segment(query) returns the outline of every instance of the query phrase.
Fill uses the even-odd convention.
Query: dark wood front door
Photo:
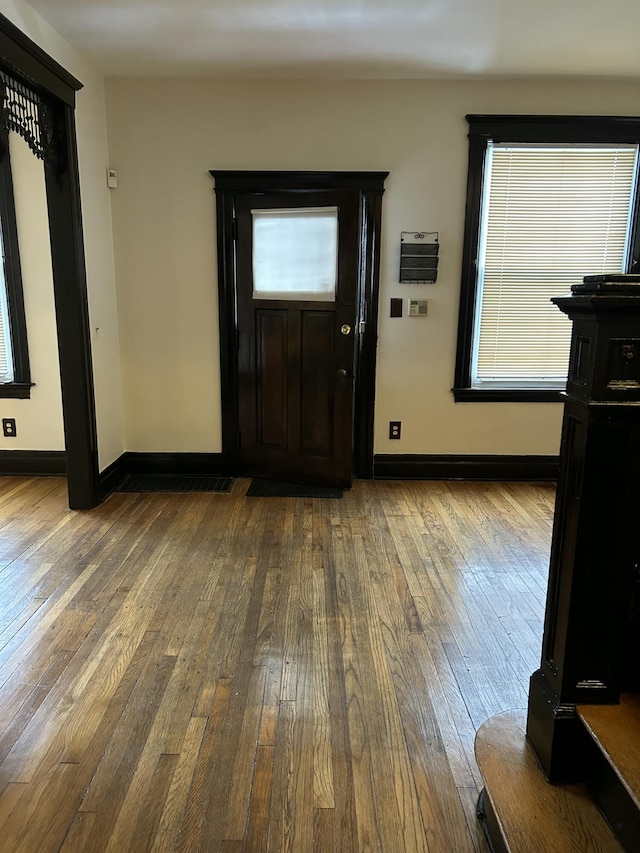
[[[239,456],[243,472],[249,475],[311,483],[350,486],[353,463],[353,387],[355,352],[358,329],[359,232],[359,193],[350,189],[330,192],[264,193],[243,195],[236,198],[237,238],[236,242],[238,359]],[[300,257],[309,250],[308,265],[333,266],[333,274],[322,272],[319,292],[309,285]],[[337,233],[336,260],[318,259],[325,249],[322,228],[329,233],[329,244]],[[280,276],[292,254],[294,263]],[[320,223],[320,232],[314,232],[314,223]],[[272,264],[272,251],[279,255]]]
[[[382,201],[387,172],[258,171],[211,170],[216,194],[222,425],[222,470],[231,475],[243,474],[321,483],[349,484],[352,474],[364,479],[374,476],[374,407]],[[253,293],[253,211],[334,208],[338,216],[337,288],[335,298],[280,300]],[[340,331],[343,324],[351,327],[347,336]]]

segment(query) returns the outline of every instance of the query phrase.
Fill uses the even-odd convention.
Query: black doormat
[[[264,479],[253,479],[251,484],[246,493],[247,496],[264,497],[298,497],[321,498],[343,498],[343,490],[339,488],[311,485]]]
[[[180,493],[191,492],[213,492],[224,493],[228,492],[233,484],[233,478],[206,476],[170,476],[148,475],[128,475],[117,491],[129,493],[143,493],[166,492]]]

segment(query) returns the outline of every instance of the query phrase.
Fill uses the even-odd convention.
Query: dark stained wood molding
[[[476,302],[477,270],[482,191],[483,186],[485,154],[487,141],[470,135],[469,142],[465,221],[463,245],[460,298],[454,387],[458,389],[469,388],[471,384],[471,363]]]
[[[375,459],[375,477],[379,479],[456,479],[553,481],[557,478],[558,456],[502,456],[476,455],[472,456],[436,455],[388,455],[376,454]],[[174,453],[130,452],[125,453],[100,474],[101,487],[107,476],[123,478],[128,474],[191,476],[197,475],[216,476],[242,476],[223,453],[200,453],[178,452]]]
[[[374,461],[374,427],[375,393],[378,328],[380,252],[380,242],[383,190],[363,194],[361,219],[363,231],[361,240],[362,274],[360,317],[366,324],[365,334],[359,335],[359,344],[356,355],[354,417],[354,473],[358,478],[369,479],[373,477]]]
[[[50,112],[55,158],[49,157],[45,160],[45,180],[47,196],[61,381],[69,497],[69,504],[72,509],[90,509],[99,503],[98,484],[97,436],[87,300],[87,295],[74,107],[75,92],[83,86],[4,16],[0,16],[0,67],[33,86],[46,103]]]
[[[492,480],[553,481],[557,479],[559,467],[558,456],[496,455],[432,455],[410,454],[376,454],[374,460],[374,478],[379,479],[444,479]]]
[[[604,115],[595,116],[579,115],[541,115],[469,114],[464,116],[469,124],[469,138],[475,137],[500,143],[516,142],[527,143],[563,142],[570,143],[637,143],[640,133],[640,117]]]
[[[61,100],[71,107],[75,107],[75,92],[84,85],[52,58],[38,45],[26,35],[4,15],[0,14],[0,56],[4,65],[8,66],[9,71],[15,72],[26,81],[34,85],[38,90],[46,92]]]
[[[34,387],[35,383],[29,383],[13,382],[0,385],[0,399],[30,399],[31,393],[31,388]]]
[[[223,453],[228,464],[238,472],[238,458],[239,444],[237,349],[235,282],[236,273],[234,245],[234,207],[232,198],[227,192],[216,191],[218,279],[219,323],[220,351],[222,438]]]
[[[47,196],[60,369],[70,509],[89,509],[98,504],[98,461],[94,390],[89,325],[84,250],[74,111],[70,106],[58,101],[53,106],[59,144],[59,159],[54,163],[45,159],[45,179]]]
[[[583,782],[588,767],[587,755],[591,741],[578,716],[575,703],[561,701],[541,671],[535,671],[529,680],[528,711],[526,731],[527,738],[533,749],[538,762],[548,781],[571,783]],[[558,487],[559,492],[562,487],[561,482]]]
[[[123,453],[106,468],[99,473],[98,480],[98,492],[99,500],[102,501],[122,484],[127,474],[126,465],[126,453]]]
[[[163,452],[125,452],[99,474],[98,492],[101,500],[117,490],[127,475],[170,476],[190,477],[195,476],[231,476],[230,468],[221,453]]]
[[[66,456],[65,451],[0,450],[0,475],[47,476],[64,476],[66,472]]]
[[[380,252],[381,206],[387,172],[245,171],[209,170],[215,181],[217,224],[218,284],[220,326],[220,347],[223,455],[228,472],[241,474],[238,463],[238,394],[234,239],[235,195],[272,191],[283,192],[354,190],[360,193],[361,221],[360,319],[366,322],[365,332],[360,337],[355,366],[353,471],[360,478],[370,478],[373,473],[374,416]]]
[[[178,452],[174,453],[140,452],[126,452],[121,459],[121,467],[125,474],[161,475],[170,476],[230,476],[232,473],[222,453]]]
[[[363,192],[374,191],[381,191],[388,172],[376,172],[340,171],[334,172],[312,171],[258,171],[210,170],[210,174],[215,178],[217,191],[229,191],[237,193],[304,191],[334,191],[338,189],[355,189]]]
[[[563,403],[562,390],[558,389],[491,389],[461,388],[452,388],[455,401],[460,403],[493,402],[503,402],[507,403],[520,402],[551,403]]]

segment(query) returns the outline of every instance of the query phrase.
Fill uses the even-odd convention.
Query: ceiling
[[[28,0],[70,43],[88,53],[107,75],[370,78],[400,78],[543,75],[640,77],[640,0],[411,0]]]

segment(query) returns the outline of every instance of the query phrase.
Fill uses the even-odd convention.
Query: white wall
[[[112,165],[119,170],[120,185],[112,197],[123,367],[126,447],[138,451],[217,451],[221,450],[218,355],[214,195],[208,169],[390,170],[384,202],[375,446],[377,453],[428,453],[553,454],[558,453],[562,406],[558,404],[454,403],[451,389],[454,372],[467,165],[467,113],[637,114],[640,107],[636,83],[587,81],[214,81],[202,79],[108,79],[107,110]],[[439,279],[435,285],[400,285],[397,281],[400,231],[414,228],[440,231],[441,255]],[[421,294],[431,299],[428,319],[389,319],[389,298]],[[387,440],[388,420],[403,421],[402,441]]]
[[[65,41],[23,0],[0,0],[0,11],[85,85],[77,96],[76,118],[87,274],[89,310],[91,326],[100,469],[105,468],[123,452],[122,401],[110,202],[109,191],[106,187],[105,171],[108,164],[104,86],[102,77],[88,60]],[[0,410],[17,419],[17,439],[2,442],[3,449],[62,449],[59,379],[57,368],[57,350],[50,332],[40,339],[41,330],[45,327],[50,331],[53,318],[53,302],[49,299],[35,307],[34,300],[27,297],[26,311],[33,381],[37,384],[29,401],[0,400]],[[48,238],[42,231],[42,201],[38,192],[23,207],[23,225],[26,232],[40,232],[38,247],[39,260],[32,263],[22,255],[23,267],[30,265],[39,288],[49,287],[50,264],[47,272]],[[39,366],[48,360],[50,369]]]
[[[104,81],[94,67],[21,0],[0,0],[0,10],[82,82],[76,110],[101,470],[125,449],[143,451],[220,451],[221,439],[214,195],[208,169],[390,170],[384,201],[375,447],[377,453],[557,453],[562,406],[555,404],[455,404],[450,390],[454,369],[467,162],[466,113],[638,114],[639,106],[635,82],[586,80],[442,81],[242,81],[195,79],[112,79],[107,82],[107,111],[105,115]],[[18,419],[18,440],[0,444],[13,449],[59,449],[61,445],[59,386],[50,301],[27,294],[27,319],[36,387],[31,401],[0,401],[2,412]],[[398,285],[399,231],[415,228],[440,231],[441,255],[439,281],[433,286]],[[389,297],[419,295],[430,298],[430,318],[388,318]],[[26,264],[26,276],[43,289],[50,285],[45,251]],[[40,191],[33,190],[20,215],[36,236],[42,229],[42,214],[29,211]],[[403,421],[403,440],[391,443],[387,437],[388,420]],[[110,192],[104,183],[107,164],[119,170],[120,188]],[[117,303],[111,225],[112,211],[116,255]]]

